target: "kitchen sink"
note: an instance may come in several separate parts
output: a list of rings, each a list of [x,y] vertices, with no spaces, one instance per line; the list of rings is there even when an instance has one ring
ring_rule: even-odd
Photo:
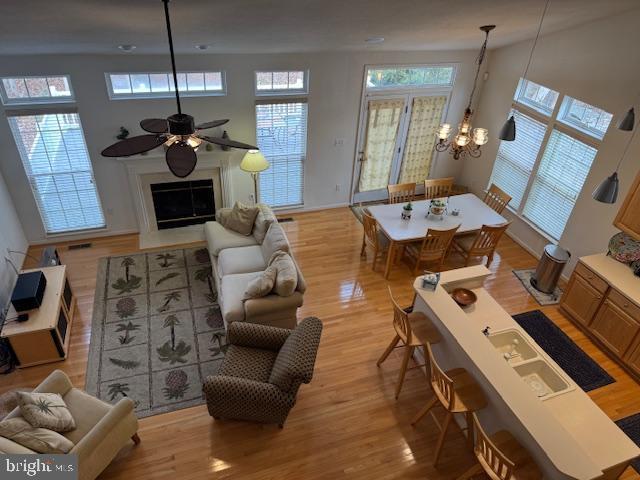
[[[547,362],[540,358],[513,366],[514,369],[537,396],[543,400],[547,399],[566,392],[572,389],[569,383],[552,367]]]
[[[511,364],[520,363],[538,357],[538,354],[528,341],[522,336],[518,330],[514,329],[509,329],[489,334],[488,337],[490,342],[499,353]]]

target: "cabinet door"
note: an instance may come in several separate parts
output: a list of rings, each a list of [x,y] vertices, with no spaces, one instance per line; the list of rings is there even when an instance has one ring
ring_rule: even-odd
[[[575,319],[579,321],[586,326],[590,324],[602,300],[603,295],[595,289],[583,278],[579,275],[574,273],[567,287],[567,290],[562,298],[561,307]]]
[[[619,357],[623,356],[633,341],[640,328],[640,324],[609,300],[608,298],[600,308],[591,325],[591,330],[595,336],[599,339],[614,353]]]
[[[640,172],[635,180],[614,221],[615,226],[638,239],[640,239]]]

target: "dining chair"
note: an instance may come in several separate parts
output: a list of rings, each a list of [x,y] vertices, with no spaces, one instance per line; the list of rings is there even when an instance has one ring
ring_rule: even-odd
[[[373,252],[373,258],[372,269],[375,270],[378,257],[384,256],[389,246],[389,240],[378,228],[377,220],[366,211],[363,211],[362,220],[364,229],[361,252],[361,256],[366,257],[366,251],[367,247],[371,248]]]
[[[426,200],[450,196],[453,186],[454,181],[454,177],[446,177],[448,178],[434,179],[428,179],[424,181],[425,193],[425,200]]]
[[[412,358],[415,348],[437,343],[441,340],[440,334],[433,324],[424,313],[415,311],[408,312],[411,308],[403,308],[398,304],[393,295],[390,287],[388,287],[389,294],[393,307],[393,326],[396,333],[391,342],[377,362],[378,367],[385,361],[393,350],[398,347],[405,347],[404,353],[399,375],[396,386],[395,393],[395,398],[397,399],[401,391],[409,360]],[[426,366],[427,364],[411,367],[416,368]],[[401,341],[402,345],[398,345]]]
[[[453,248],[465,258],[465,266],[468,266],[472,258],[477,257],[487,257],[486,267],[489,267],[492,262],[496,247],[500,239],[509,226],[511,221],[500,225],[483,225],[480,231],[475,235],[468,235],[462,236],[453,240]]]
[[[416,183],[404,183],[402,184],[395,184],[387,186],[388,192],[388,198],[389,204],[404,203],[410,202],[414,200],[416,187]]]
[[[442,449],[447,431],[455,414],[464,414],[467,426],[461,429],[467,431],[467,442],[470,448],[473,447],[473,424],[472,413],[483,408],[487,405],[487,400],[480,387],[466,370],[461,367],[444,372],[433,356],[431,345],[427,343],[426,350],[429,360],[430,370],[429,377],[434,396],[427,404],[414,418],[411,423],[414,427],[428,412],[440,431],[433,460],[433,465],[437,465]],[[439,404],[445,409],[446,414],[443,424],[439,423],[431,410]]]
[[[496,185],[492,183],[490,187],[486,193],[483,202],[499,214],[501,214],[508,204],[513,197],[510,196]]]
[[[473,422],[476,438],[474,452],[478,460],[477,464],[462,475],[456,480],[468,480],[484,471],[492,480],[518,480],[522,479],[531,480],[543,479],[542,474],[527,451],[509,432],[502,430],[490,435],[486,433],[479,422],[476,414],[472,413]]]
[[[459,227],[459,225],[451,229],[445,230],[428,229],[426,234],[422,242],[411,243],[406,246],[405,253],[407,256],[415,260],[415,264],[413,273],[417,274],[422,263],[437,263],[437,271],[441,270],[450,248],[455,234]]]

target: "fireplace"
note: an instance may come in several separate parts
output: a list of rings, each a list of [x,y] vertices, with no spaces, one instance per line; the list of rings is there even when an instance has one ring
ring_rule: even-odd
[[[199,224],[215,220],[215,202],[213,181],[209,179],[200,180],[156,183],[150,184],[151,192],[156,219],[157,229],[161,230]]]

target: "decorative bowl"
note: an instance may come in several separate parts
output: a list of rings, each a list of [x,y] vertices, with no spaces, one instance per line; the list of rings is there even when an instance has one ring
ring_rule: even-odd
[[[450,295],[459,306],[464,307],[471,305],[477,301],[477,296],[473,291],[463,288],[459,288],[452,291]]]

